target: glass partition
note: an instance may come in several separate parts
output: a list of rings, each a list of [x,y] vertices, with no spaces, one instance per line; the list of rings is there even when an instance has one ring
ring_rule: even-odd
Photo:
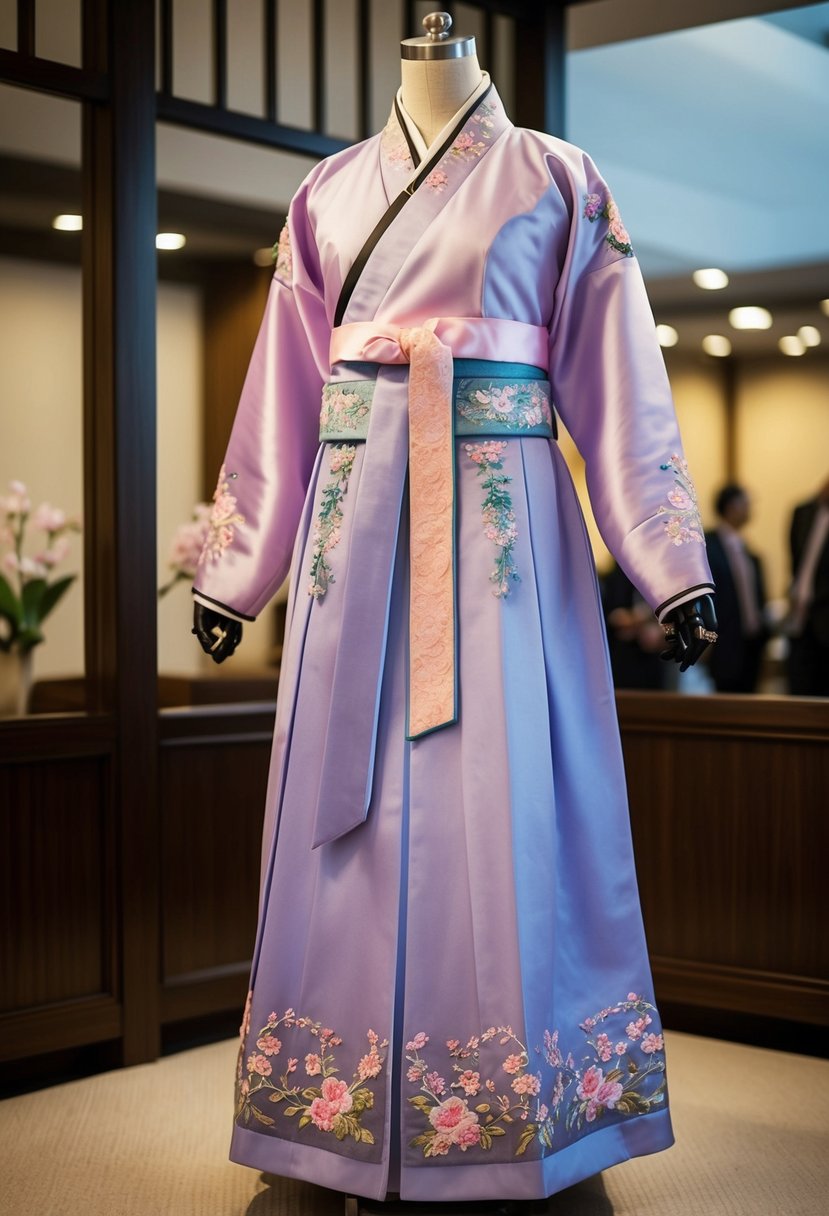
[[[675,397],[686,451],[696,485],[719,591],[720,641],[708,664],[682,678],[680,689],[692,691],[812,692],[790,678],[790,663],[810,636],[820,659],[814,612],[829,613],[829,540],[793,589],[791,529],[799,505],[795,542],[801,564],[818,493],[829,479],[829,229],[817,219],[829,182],[829,49],[829,4],[823,4],[605,45],[594,5],[573,6],[568,63],[568,139],[590,151],[610,184],[645,275]],[[659,641],[647,610],[638,615],[635,600],[593,529],[598,565],[608,584],[609,612],[625,603],[608,632],[631,662],[621,681],[666,677],[653,653]]]
[[[84,643],[83,564],[83,426],[80,106],[74,102],[8,86],[0,86],[0,178],[4,182],[0,207],[0,365],[3,369],[2,438],[0,445],[0,716],[22,711],[28,679],[35,680],[28,706],[34,711],[61,708],[83,708]]]

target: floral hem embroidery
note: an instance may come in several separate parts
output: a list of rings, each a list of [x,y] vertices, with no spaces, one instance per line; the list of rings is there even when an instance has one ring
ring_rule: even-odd
[[[275,265],[275,276],[285,283],[290,286],[292,282],[292,253],[289,228],[286,221],[281,231],[277,243],[273,245],[272,255]]]
[[[235,527],[245,523],[244,516],[236,512],[237,499],[229,491],[229,479],[235,479],[236,473],[227,474],[224,462],[221,467],[209,514],[207,530],[204,542],[198,561],[199,566],[209,559],[217,561],[232,544],[235,536]]]
[[[661,470],[674,472],[674,484],[667,494],[671,507],[660,505],[656,514],[666,516],[664,530],[675,546],[693,542],[704,543],[704,535],[699,510],[696,490],[688,470],[687,462],[678,454],[673,454],[668,461],[660,466]]]
[[[497,1139],[505,1137],[504,1145],[517,1158],[532,1148],[540,1155],[553,1148],[555,1132],[577,1133],[609,1113],[626,1116],[646,1113],[665,1101],[666,1090],[663,1034],[645,1031],[653,1020],[647,1011],[656,1009],[641,996],[630,992],[626,999],[579,1023],[594,1054],[583,1056],[580,1068],[570,1052],[565,1059],[559,1047],[559,1031],[544,1030],[544,1045],[534,1049],[556,1073],[549,1093],[543,1090],[542,1070],[530,1070],[530,1054],[511,1026],[491,1027],[462,1046],[456,1038],[445,1041],[452,1067],[446,1077],[428,1063],[423,1053],[430,1037],[421,1031],[406,1043],[407,1081],[420,1089],[408,1101],[428,1125],[410,1141],[410,1147],[421,1149],[424,1157],[444,1156],[474,1149],[489,1151]],[[597,1026],[618,1013],[630,1018],[623,1034],[615,1043],[606,1032],[594,1033]],[[497,1040],[500,1061],[486,1071],[481,1064],[481,1050]],[[646,1094],[643,1084],[650,1076],[658,1079]],[[642,1053],[639,1060],[632,1058],[635,1051]],[[614,1065],[606,1071],[603,1066],[612,1061]]]
[[[510,580],[519,581],[520,577],[514,564],[513,551],[517,535],[517,531],[511,496],[505,487],[513,479],[502,471],[502,456],[507,446],[507,441],[488,441],[475,444],[464,444],[465,449],[470,459],[477,467],[477,473],[485,490],[482,508],[485,536],[499,548],[495,567],[490,575],[490,581],[494,583],[493,594],[497,597],[506,597],[510,591]]]
[[[604,202],[599,194],[593,193],[584,196],[585,202],[583,216],[593,223],[601,218],[609,221],[609,229],[604,240],[616,251],[627,256],[633,256],[633,251],[629,235],[622,221],[616,204],[611,194],[607,192]]]
[[[341,444],[333,447],[330,454],[329,468],[331,476],[323,491],[317,520],[313,532],[314,544],[308,593],[318,599],[324,596],[329,584],[335,581],[327,555],[338,543],[343,515],[341,505],[356,454],[356,445]]]
[[[344,1041],[332,1030],[290,1009],[280,1016],[271,1011],[267,1022],[258,1032],[253,1050],[244,1062],[245,1044],[250,1025],[251,990],[248,995],[240,1033],[236,1083],[235,1119],[248,1124],[252,1118],[266,1127],[273,1127],[278,1120],[253,1103],[254,1095],[266,1093],[268,1102],[281,1105],[282,1116],[292,1119],[298,1117],[299,1130],[311,1126],[320,1132],[332,1134],[339,1142],[349,1136],[359,1143],[375,1145],[375,1136],[361,1121],[363,1114],[374,1107],[374,1092],[366,1085],[380,1076],[386,1058],[380,1053],[388,1047],[388,1039],[381,1040],[371,1028],[367,1032],[368,1050],[359,1060],[351,1083],[336,1077],[335,1051]],[[275,1033],[279,1028],[304,1030],[316,1040],[315,1048],[304,1056],[304,1071],[308,1078],[320,1077],[318,1085],[304,1085],[298,1073],[299,1058],[287,1057],[283,1071],[277,1078],[274,1065],[283,1045]]]

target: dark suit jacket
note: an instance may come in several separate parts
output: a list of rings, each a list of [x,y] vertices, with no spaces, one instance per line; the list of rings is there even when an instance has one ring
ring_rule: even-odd
[[[719,640],[711,650],[710,667],[715,679],[731,679],[744,669],[747,647],[757,648],[758,644],[756,640],[751,641],[744,636],[737,591],[731,568],[722,540],[716,530],[705,534],[709,562],[716,590],[716,606]],[[765,603],[765,585],[761,563],[756,555],[749,553],[754,575],[753,580],[758,608],[761,612]],[[765,640],[767,635],[764,629],[760,639]]]
[[[808,619],[816,636],[823,646],[829,646],[829,540],[826,541],[820,554],[814,575],[814,595]],[[796,577],[803,557],[805,548],[819,505],[818,500],[814,499],[795,508],[790,529],[790,542],[792,561],[792,576]]]

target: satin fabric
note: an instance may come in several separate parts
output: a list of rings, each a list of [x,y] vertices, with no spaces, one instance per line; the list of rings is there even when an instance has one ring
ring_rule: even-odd
[[[637,261],[609,244],[609,222],[584,214],[592,196],[609,199],[608,187],[586,153],[553,137],[513,127],[491,87],[421,165],[413,165],[394,113],[384,132],[315,166],[292,203],[288,221],[292,264],[279,264],[225,459],[217,503],[216,556],[201,565],[194,594],[244,616],[256,616],[291,567],[288,618],[264,821],[258,925],[238,1056],[231,1156],[236,1162],[381,1199],[389,1190],[419,1200],[545,1196],[631,1156],[662,1150],[673,1143],[665,1055],[640,909],[615,705],[591,550],[571,479],[556,444],[540,437],[506,439],[495,466],[512,511],[514,580],[505,596],[494,595],[490,574],[497,548],[487,530],[481,451],[456,440],[458,721],[415,742],[405,739],[410,586],[406,432],[394,420],[408,402],[407,365],[365,363],[363,347],[329,350],[343,285],[359,256],[362,269],[343,306],[343,322],[397,330],[438,318],[482,317],[544,330],[544,356],[557,408],[583,452],[596,519],[614,554],[654,609],[711,582],[703,546],[694,539],[693,498],[665,373]],[[370,426],[379,442],[355,445],[331,562],[335,580],[320,599],[308,594],[308,574],[339,449],[317,441],[321,384],[376,376]],[[365,746],[371,750],[369,815],[360,828],[313,849],[314,817],[324,764],[344,773]],[[326,753],[331,713],[339,713],[364,662],[382,670],[372,721],[356,717],[334,751]],[[366,616],[344,634],[344,606],[352,593],[362,596]],[[365,240],[408,185],[410,191],[366,254]]]

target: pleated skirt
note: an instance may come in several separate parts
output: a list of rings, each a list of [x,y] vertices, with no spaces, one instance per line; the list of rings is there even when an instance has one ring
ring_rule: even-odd
[[[456,456],[459,721],[420,739],[406,742],[408,622],[408,516],[404,497],[391,590],[372,796],[366,823],[339,839],[312,850],[314,818],[337,647],[362,645],[360,635],[341,639],[341,598],[364,447],[356,444],[337,519],[337,540],[325,553],[332,578],[322,596],[308,594],[336,445],[320,446],[294,548],[288,617],[264,825],[258,926],[248,996],[240,1030],[230,1157],[236,1162],[373,1198],[392,1193],[421,1201],[543,1197],[628,1158],[672,1145],[662,1028],[654,999],[637,885],[614,695],[592,553],[572,481],[557,445],[539,437],[505,440],[497,469],[510,513],[508,594],[493,578],[506,534],[493,526],[481,464],[458,438]]]

